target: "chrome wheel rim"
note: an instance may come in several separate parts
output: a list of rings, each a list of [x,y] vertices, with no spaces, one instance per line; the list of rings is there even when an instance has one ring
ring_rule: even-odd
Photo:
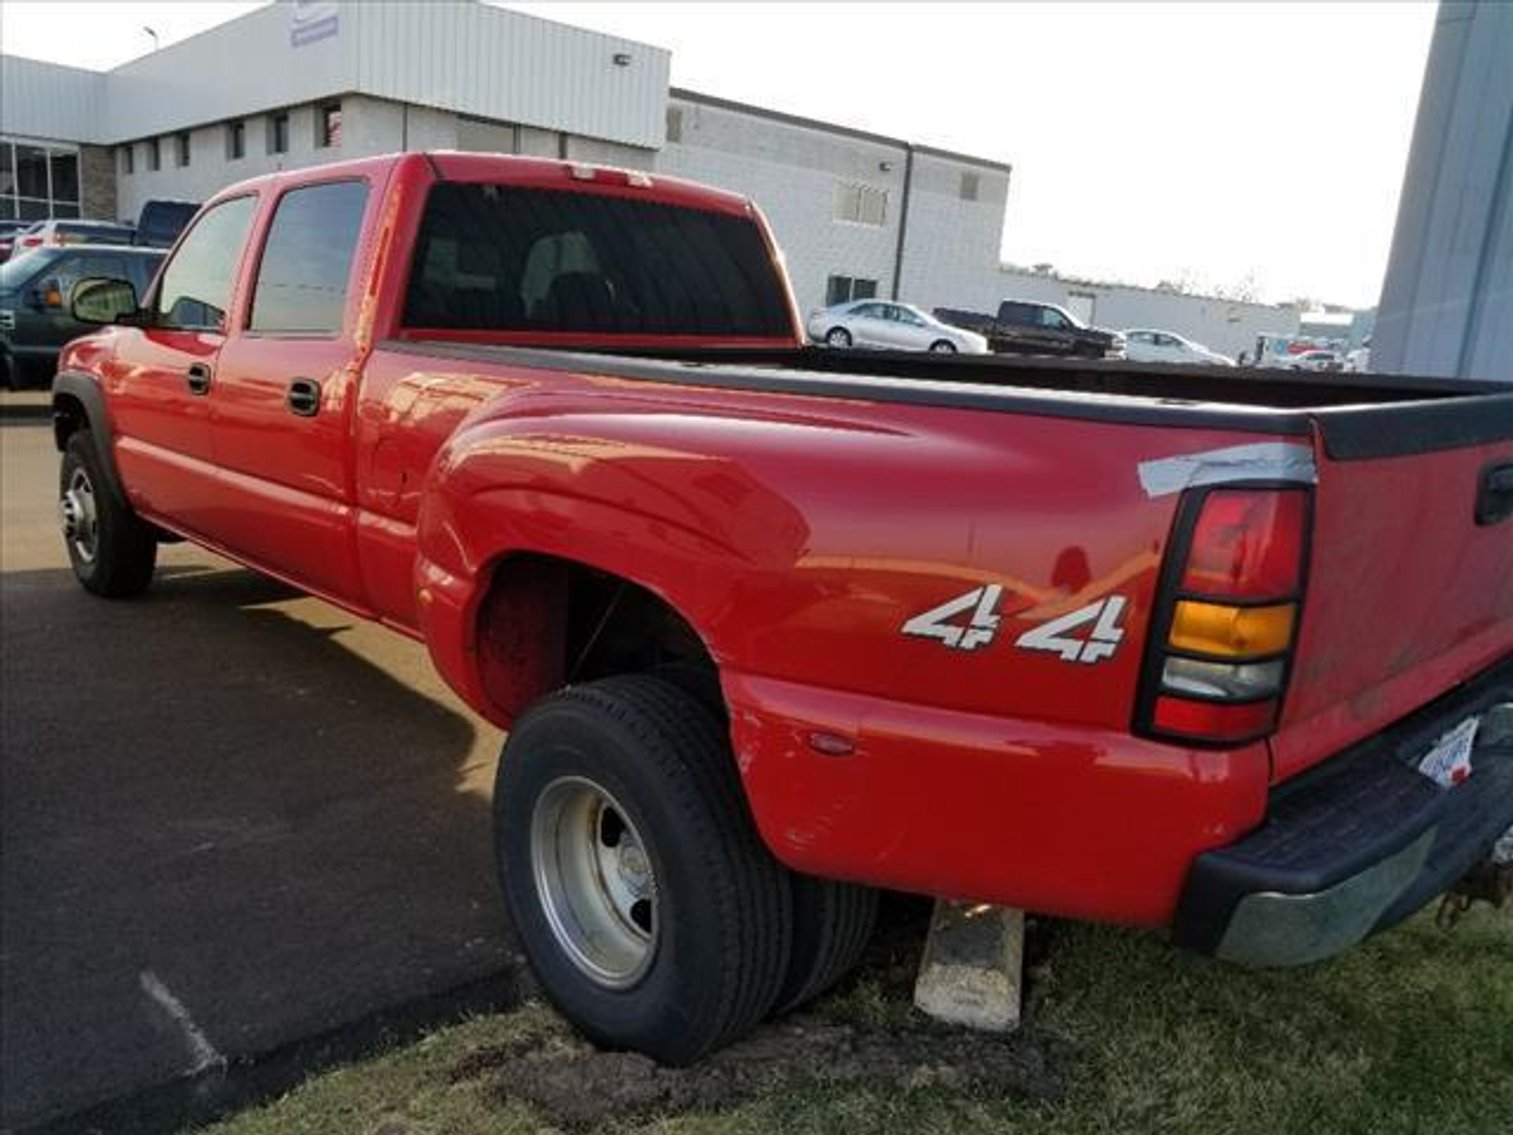
[[[833,330],[827,335],[826,340],[829,345],[833,347],[844,347],[849,346],[850,340],[849,334],[842,330]]]
[[[80,561],[91,564],[96,559],[98,540],[98,517],[96,496],[90,477],[83,467],[73,469],[59,504],[60,519],[65,539]]]
[[[647,847],[623,806],[602,786],[583,777],[565,777],[552,782],[537,800],[532,818],[531,857],[536,888],[553,938],[569,959],[594,982],[608,988],[627,988],[644,976],[655,954],[658,937],[657,884]]]

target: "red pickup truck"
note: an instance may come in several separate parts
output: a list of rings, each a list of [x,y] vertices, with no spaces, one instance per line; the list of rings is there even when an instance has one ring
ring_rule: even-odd
[[[807,350],[772,236],[750,200],[653,174],[489,155],[407,154],[269,176],[231,187],[202,208],[140,304],[128,283],[91,280],[73,294],[76,314],[107,326],[66,348],[53,392],[66,548],[83,587],[113,597],[147,588],[159,540],[185,537],[420,640],[466,703],[508,732],[496,785],[497,848],[511,920],[547,993],[592,1038],[685,1062],[834,982],[859,956],[881,886],[1084,918],[1169,927],[1178,945],[1247,964],[1291,964],[1327,957],[1400,920],[1482,861],[1513,820],[1513,388],[1452,382]]]

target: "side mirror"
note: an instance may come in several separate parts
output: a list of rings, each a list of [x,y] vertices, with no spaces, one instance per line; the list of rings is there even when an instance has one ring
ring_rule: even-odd
[[[70,308],[73,319],[81,323],[103,325],[127,322],[138,312],[138,300],[133,283],[128,281],[108,278],[87,278],[79,281],[74,287],[71,296]]]

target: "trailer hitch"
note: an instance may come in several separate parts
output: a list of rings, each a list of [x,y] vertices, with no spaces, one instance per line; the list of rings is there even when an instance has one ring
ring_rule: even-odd
[[[1489,856],[1474,867],[1445,894],[1436,916],[1436,924],[1444,931],[1452,930],[1463,914],[1478,901],[1486,901],[1495,908],[1501,908],[1513,900],[1513,828],[1498,840]]]

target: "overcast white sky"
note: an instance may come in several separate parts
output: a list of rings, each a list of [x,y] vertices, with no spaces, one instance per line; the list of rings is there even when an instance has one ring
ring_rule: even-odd
[[[1148,284],[1178,277],[1205,286],[1234,286],[1249,277],[1265,299],[1317,298],[1369,307],[1379,294],[1435,11],[1429,3],[1262,4],[764,4],[559,2],[504,6],[671,48],[674,85],[1010,162],[1015,165],[1002,252],[1015,264],[1052,263],[1061,271]],[[5,52],[84,67],[107,68],[151,49],[150,25],[164,46],[259,5],[240,3],[45,3],[6,0],[0,7],[0,45]]]

